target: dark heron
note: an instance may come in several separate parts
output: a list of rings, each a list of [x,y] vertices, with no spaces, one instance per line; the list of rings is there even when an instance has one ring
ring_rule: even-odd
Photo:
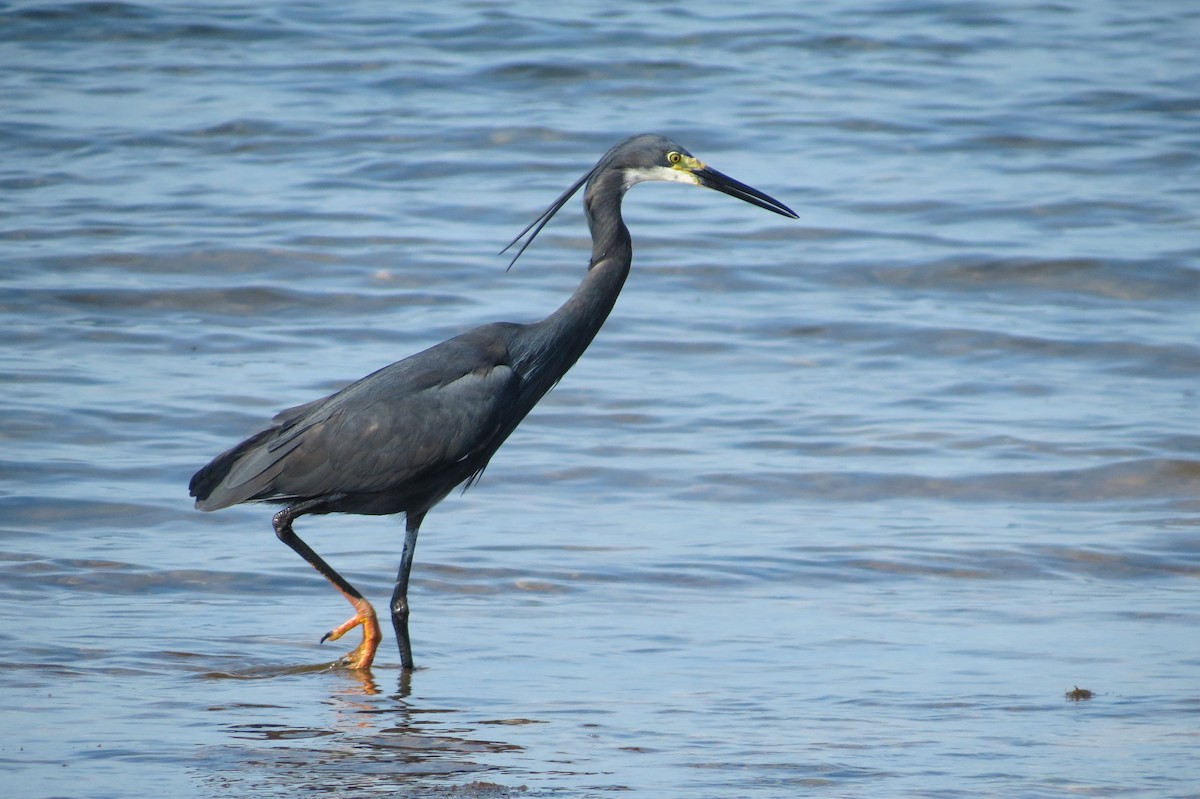
[[[583,203],[594,245],[586,276],[570,298],[546,319],[528,324],[494,323],[478,327],[368,375],[330,396],[279,412],[271,426],[218,456],[194,475],[189,488],[198,508],[207,512],[253,500],[285,505],[272,519],[277,536],[329,580],[354,607],[354,616],[322,637],[334,641],[361,624],[364,641],[338,662],[353,669],[369,669],[382,636],[372,604],[293,532],[293,523],[300,515],[338,512],[373,515],[406,513],[406,534],[390,609],[403,669],[413,668],[409,635],[407,589],[419,528],[427,512],[459,484],[473,485],[499,447],[538,402],[583,354],[611,311],[631,267],[632,241],[621,215],[621,200],[628,189],[642,181],[670,181],[708,187],[792,219],[798,216],[784,204],[703,164],[677,143],[663,136],[644,134],[619,142],[507,246],[506,251],[530,233],[513,258],[513,263],[560,208],[586,183]]]

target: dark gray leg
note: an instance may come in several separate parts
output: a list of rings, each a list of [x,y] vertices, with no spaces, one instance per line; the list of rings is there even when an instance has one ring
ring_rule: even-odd
[[[407,598],[408,584],[420,525],[425,514],[408,513],[406,520],[406,531],[401,563],[399,569],[390,607],[393,626],[396,635],[401,661],[401,665],[404,670],[413,670],[413,663],[411,645],[408,628],[409,608]]]
[[[340,659],[339,663],[353,669],[369,669],[382,637],[373,607],[357,590],[296,535],[292,527],[294,519],[320,506],[320,501],[310,500],[286,507],[274,516],[273,525],[278,538],[295,551],[336,587],[339,591],[355,608],[355,615],[345,622],[324,635],[320,641],[337,640],[354,627],[363,626],[363,641],[357,648]]]
[[[347,581],[331,567],[294,532],[292,525],[294,520],[320,503],[313,501],[305,501],[286,507],[275,514],[273,524],[277,537],[303,558],[350,600],[363,598],[361,594]]]

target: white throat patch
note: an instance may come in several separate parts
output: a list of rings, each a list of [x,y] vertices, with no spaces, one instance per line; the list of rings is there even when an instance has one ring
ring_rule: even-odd
[[[622,193],[626,192],[637,183],[649,181],[657,181],[678,182],[693,185],[698,185],[699,181],[691,172],[664,166],[656,166],[644,168],[626,168],[622,174]]]

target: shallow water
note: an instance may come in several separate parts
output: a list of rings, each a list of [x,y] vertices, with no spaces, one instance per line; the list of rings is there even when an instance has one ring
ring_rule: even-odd
[[[1200,13],[1190,5],[872,3],[638,6],[445,3],[411,11],[388,3],[228,4],[195,6],[124,3],[1,4],[0,159],[0,615],[0,780],[14,796],[535,796],[1196,796],[1200,441],[1197,431],[1200,151]],[[343,600],[272,535],[266,506],[197,514],[185,489],[195,468],[288,408],[479,322],[544,316],[571,292],[586,265],[587,237],[576,201],[508,273],[496,251],[617,139],[645,129],[670,133],[712,165],[789,203],[802,217],[794,223],[719,195],[651,184],[626,198],[635,267],[617,309],[586,356],[498,453],[480,486],[435,508],[424,525],[411,592],[417,672],[403,676],[389,635],[369,676],[327,668],[346,645],[316,642],[348,613]],[[298,532],[381,607],[390,592],[403,530],[394,518],[304,518]]]

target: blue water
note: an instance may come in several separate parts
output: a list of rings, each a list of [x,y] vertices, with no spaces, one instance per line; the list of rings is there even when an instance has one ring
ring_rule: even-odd
[[[0,782],[11,797],[237,796],[874,797],[1198,796],[1200,593],[1200,323],[1200,9],[1193,3],[698,3],[0,3]],[[411,593],[417,672],[402,675],[390,633],[369,676],[327,668],[347,645],[317,640],[349,613],[343,599],[272,535],[268,506],[196,513],[185,489],[193,471],[288,408],[483,321],[538,319],[561,304],[583,274],[589,246],[578,202],[562,212],[511,272],[497,251],[618,139],[641,130],[669,133],[710,164],[797,209],[793,222],[711,192],[657,184],[636,187],[624,204],[635,245],[634,271],[611,319],[579,364],[501,449],[478,488],[446,500],[424,522]],[[390,592],[403,530],[395,518],[302,518],[296,530],[382,608]]]

